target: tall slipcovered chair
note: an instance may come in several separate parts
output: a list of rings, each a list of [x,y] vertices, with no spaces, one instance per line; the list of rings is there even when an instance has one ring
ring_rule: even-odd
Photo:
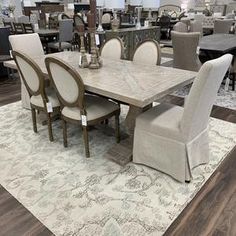
[[[201,65],[197,53],[198,42],[199,43],[200,34],[199,32],[189,33],[184,33],[173,31],[171,33],[174,56],[173,66],[176,68],[194,71],[198,71]]]
[[[208,123],[213,104],[217,95],[217,92],[224,77],[232,61],[232,55],[227,54],[217,59],[205,63],[200,70],[194,82],[187,99],[184,108],[168,104],[161,104],[156,106],[140,115],[136,120],[136,124],[134,137],[133,158],[134,162],[146,165],[161,171],[171,176],[181,182],[188,181],[192,178],[191,170],[195,167],[209,161]]]

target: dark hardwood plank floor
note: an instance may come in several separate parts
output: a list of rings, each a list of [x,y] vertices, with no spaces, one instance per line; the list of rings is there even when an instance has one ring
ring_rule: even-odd
[[[236,152],[236,148],[228,155],[228,156],[209,180],[193,200],[173,223],[166,232],[165,235],[189,236],[220,235],[236,235]],[[0,236],[20,236],[24,235],[31,236],[43,236],[54,235],[22,205],[2,187],[0,185]],[[5,78],[5,82],[0,80],[0,106],[20,100],[20,85],[19,81],[10,81]],[[231,122],[236,123],[236,111],[220,107],[214,106],[211,116]],[[164,98],[164,101],[182,106],[184,101],[183,98],[181,98],[170,95]]]

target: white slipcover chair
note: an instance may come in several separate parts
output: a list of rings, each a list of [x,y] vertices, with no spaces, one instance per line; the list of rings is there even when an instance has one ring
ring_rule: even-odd
[[[181,182],[188,181],[192,178],[191,170],[195,167],[209,161],[208,123],[211,110],[221,83],[232,61],[232,55],[228,54],[217,59],[206,62],[200,70],[192,86],[191,90],[183,108],[181,107],[169,104],[161,104],[154,107],[146,112],[142,113],[136,120],[136,124],[134,137],[133,158],[134,162],[146,165],[161,171],[171,176]]]
[[[106,58],[114,60],[119,60],[123,58],[124,50],[124,48],[122,40],[120,38],[116,37],[117,38],[113,38],[105,42],[101,49],[101,56],[102,58]]]
[[[153,40],[147,40],[143,42],[136,48],[136,49],[134,53],[132,61],[139,64],[146,65],[160,65],[161,61],[161,50],[159,45],[158,42],[157,42]]]
[[[20,51],[33,58],[44,55],[44,52],[43,47],[38,34],[36,33],[31,34],[13,35],[9,36],[9,40],[13,51]],[[30,109],[30,100],[29,95],[27,91],[23,82],[22,83],[21,90],[21,94],[22,106],[25,108]]]

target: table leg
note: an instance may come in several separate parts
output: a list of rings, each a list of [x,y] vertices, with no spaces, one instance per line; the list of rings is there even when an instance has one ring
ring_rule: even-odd
[[[129,110],[127,116],[125,120],[125,124],[128,129],[129,137],[114,145],[110,148],[106,154],[106,158],[107,158],[123,166],[132,161],[133,142],[135,125],[135,121],[138,115],[152,107],[152,104],[151,104],[147,106],[143,108],[142,108],[135,106],[129,105]]]

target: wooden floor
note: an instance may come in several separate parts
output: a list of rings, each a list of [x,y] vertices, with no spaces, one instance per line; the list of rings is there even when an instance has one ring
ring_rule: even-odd
[[[185,209],[169,228],[165,234],[166,235],[190,236],[219,235],[227,235],[232,236],[236,235],[236,147],[224,161],[214,174],[208,181],[189,205]],[[33,236],[40,235],[44,236],[53,235],[50,231],[13,197],[2,187],[0,187],[0,236]],[[12,81],[0,79],[0,106],[20,100],[20,85],[19,80]],[[213,117],[236,123],[236,111],[215,106],[212,112]],[[173,96],[166,96],[164,100],[177,105],[183,105],[183,99]]]

